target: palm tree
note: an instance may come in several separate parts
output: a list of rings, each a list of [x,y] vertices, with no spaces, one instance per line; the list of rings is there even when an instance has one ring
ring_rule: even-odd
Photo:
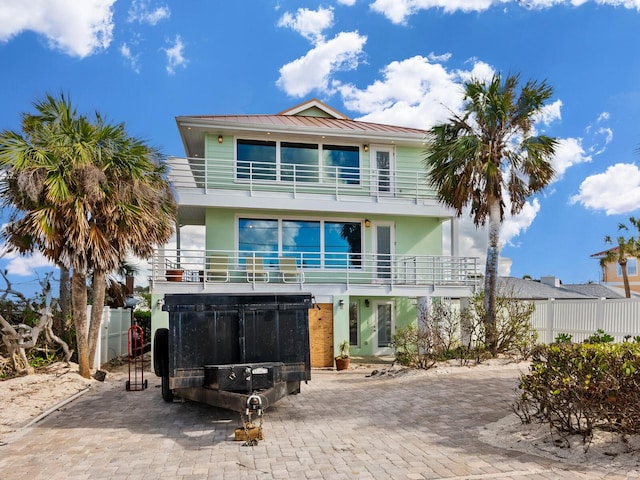
[[[617,247],[609,250],[604,253],[600,259],[600,266],[605,269],[608,263],[617,262],[620,267],[622,274],[625,293],[626,298],[631,298],[631,292],[628,276],[627,265],[629,257],[636,257],[640,256],[640,246],[637,238],[632,237],[626,238],[622,235],[617,236]],[[640,220],[637,221],[634,217],[630,217],[630,224],[636,226],[640,232]],[[619,223],[617,232],[628,231],[628,227],[624,223]],[[608,234],[604,239],[604,243],[611,244],[615,243]]]
[[[520,212],[528,196],[543,189],[552,179],[555,173],[549,161],[556,151],[557,139],[535,134],[533,125],[545,104],[552,96],[552,88],[544,82],[529,81],[518,91],[519,75],[508,75],[504,80],[500,74],[496,74],[488,82],[472,79],[464,84],[464,106],[461,115],[454,114],[446,123],[436,125],[429,130],[425,162],[428,179],[435,188],[440,201],[453,208],[459,217],[468,205],[475,225],[482,226],[489,222],[484,295],[486,343],[492,354],[497,354],[496,312],[497,274],[499,251],[499,230],[505,214],[505,196],[509,197],[511,215]]]
[[[78,114],[64,94],[59,99],[47,94],[44,100],[34,103],[36,114],[22,114],[22,132],[4,131],[0,133],[0,167],[3,173],[0,182],[0,198],[13,209],[3,235],[14,249],[23,254],[38,250],[55,263],[72,270],[72,307],[77,340],[78,361],[81,375],[89,377],[99,332],[99,322],[103,304],[106,273],[116,269],[127,253],[149,256],[155,244],[165,242],[172,233],[176,208],[175,201],[165,176],[165,165],[158,151],[127,135],[123,124],[109,124],[98,114],[91,120]],[[87,326],[87,280],[93,278],[93,312],[91,325]]]

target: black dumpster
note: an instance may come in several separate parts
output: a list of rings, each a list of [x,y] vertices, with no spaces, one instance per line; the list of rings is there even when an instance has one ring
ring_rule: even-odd
[[[167,401],[173,401],[173,395],[237,411],[245,409],[247,396],[258,393],[265,407],[288,394],[299,392],[301,382],[310,380],[310,364],[308,310],[313,307],[311,294],[170,294],[166,295],[163,309],[169,313],[169,329],[157,329],[154,339],[154,367],[156,375],[162,377],[162,396]]]

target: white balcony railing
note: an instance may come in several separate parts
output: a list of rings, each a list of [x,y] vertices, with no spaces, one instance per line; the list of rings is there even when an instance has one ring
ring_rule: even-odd
[[[171,180],[176,189],[199,189],[205,192],[214,191],[221,193],[226,191],[271,192],[281,192],[295,195],[304,193],[343,196],[359,196],[410,199],[417,200],[436,200],[435,190],[429,186],[423,169],[413,170],[394,170],[345,167],[327,167],[246,161],[238,162],[220,159],[184,158],[173,157],[169,161]]]
[[[156,253],[152,259],[152,282],[245,283],[275,283],[369,285],[472,286],[478,283],[478,270],[477,257],[355,254],[337,253],[287,253],[279,255],[274,252],[257,252],[182,250],[164,250]]]

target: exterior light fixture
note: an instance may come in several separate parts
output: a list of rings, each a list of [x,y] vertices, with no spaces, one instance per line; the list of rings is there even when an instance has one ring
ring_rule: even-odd
[[[339,306],[342,310],[344,307],[344,305],[345,303],[343,299],[340,299],[339,302]]]
[[[369,219],[365,219],[364,222],[365,229],[366,228],[370,228],[371,225],[371,221]]]
[[[221,144],[223,143],[224,139],[222,135],[219,135],[218,138],[218,143]]]
[[[365,299],[365,306],[367,309],[370,305],[370,303],[369,299]]]
[[[368,152],[369,150],[369,146],[370,145],[367,144],[363,145],[363,148],[365,152]]]

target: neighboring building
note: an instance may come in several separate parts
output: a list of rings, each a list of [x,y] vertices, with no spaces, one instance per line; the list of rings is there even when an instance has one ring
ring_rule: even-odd
[[[616,260],[609,262],[602,268],[602,275],[601,280],[604,284],[622,289],[624,292],[624,285],[621,267]],[[635,257],[628,257],[627,262],[627,274],[631,291],[640,294],[640,272],[638,268],[638,259]],[[613,247],[613,248],[593,254],[592,253],[591,258],[595,258],[599,260],[604,257],[607,252],[612,251],[617,252],[619,247]]]
[[[596,284],[562,284],[559,278],[552,276],[543,276],[539,280],[524,279],[513,277],[499,277],[498,282],[498,289],[500,294],[523,300],[545,300],[549,299],[564,300],[601,299],[601,298],[612,299],[617,299],[624,298],[624,295],[615,290],[604,285]]]
[[[153,258],[151,281],[154,329],[166,325],[169,317],[160,308],[165,293],[230,292],[311,292],[318,306],[310,312],[312,367],[331,366],[338,345],[348,338],[352,355],[380,355],[392,353],[389,345],[395,329],[416,320],[418,305],[433,297],[465,297],[471,295],[479,280],[477,258],[457,256],[458,234],[454,212],[438,202],[434,190],[427,184],[423,162],[425,130],[353,121],[319,101],[312,100],[275,115],[181,116],[176,119],[187,157],[170,159],[170,177],[179,199],[178,225],[204,225],[205,235],[200,249],[182,249],[178,230],[177,250],[159,249]],[[451,255],[443,255],[443,229],[451,246]]]

